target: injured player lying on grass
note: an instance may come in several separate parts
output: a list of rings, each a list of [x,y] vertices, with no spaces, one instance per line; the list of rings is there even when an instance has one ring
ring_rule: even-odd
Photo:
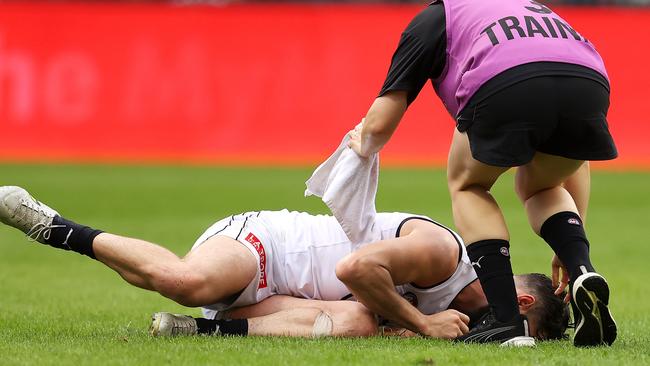
[[[374,224],[381,231],[381,241],[353,246],[334,217],[287,211],[263,211],[234,215],[212,225],[196,242],[184,259],[156,244],[106,233],[67,220],[47,206],[35,200],[23,189],[16,187],[0,187],[0,220],[23,231],[33,240],[61,249],[75,251],[93,258],[114,270],[131,285],[156,292],[184,306],[203,308],[204,319],[159,312],[154,315],[151,332],[155,335],[187,334],[309,336],[368,336],[381,334],[384,325],[409,330],[403,333],[450,339],[463,335],[487,313],[487,302],[459,236],[451,230],[423,216],[404,213],[378,213]],[[568,323],[568,311],[560,296],[556,296],[550,279],[537,273],[515,276],[520,310],[529,318],[531,335],[540,339],[562,339]]]

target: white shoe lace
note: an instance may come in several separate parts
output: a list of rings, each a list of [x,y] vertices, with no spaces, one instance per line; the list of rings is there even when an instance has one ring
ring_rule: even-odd
[[[62,228],[66,225],[47,225],[43,223],[36,223],[26,234],[28,241],[33,242],[38,240],[39,236],[45,241],[49,240],[51,234],[51,230],[55,228]]]
[[[37,222],[25,233],[29,241],[37,241],[40,237],[44,240],[49,240],[52,229],[66,227],[63,225],[58,225],[46,224],[42,222]],[[31,200],[25,199],[21,200],[21,205],[25,207],[24,214],[22,217],[17,217],[17,224],[24,220],[27,224],[28,220],[29,214],[31,211],[37,215],[41,214],[47,218],[53,217],[52,213],[46,211],[40,203],[32,198]]]

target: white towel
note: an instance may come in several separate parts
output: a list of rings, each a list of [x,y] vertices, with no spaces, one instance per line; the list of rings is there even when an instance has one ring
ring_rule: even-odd
[[[329,208],[353,244],[366,243],[379,240],[381,233],[375,225],[376,214],[375,199],[377,190],[379,169],[379,158],[377,152],[367,158],[363,158],[347,146],[349,138],[347,135],[334,153],[314,171],[311,177],[306,183],[307,188],[305,192],[305,197],[313,195],[320,197]]]

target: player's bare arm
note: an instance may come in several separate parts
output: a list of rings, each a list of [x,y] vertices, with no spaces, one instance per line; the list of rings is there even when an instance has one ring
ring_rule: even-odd
[[[376,316],[359,302],[346,300],[340,301],[329,301],[310,299],[305,299],[284,295],[274,295],[258,303],[225,311],[223,316],[232,319],[249,319],[249,327],[254,323],[254,319],[258,318],[262,319],[273,314],[284,313],[294,321],[288,323],[276,324],[272,327],[267,327],[267,333],[255,333],[256,335],[289,335],[307,337],[318,335],[328,335],[340,337],[361,337],[378,335],[378,326]],[[331,326],[327,331],[314,334],[313,330],[316,319],[316,315],[326,317]],[[303,325],[300,329],[296,329],[296,319]],[[251,331],[256,332],[256,329],[249,329],[249,335]],[[288,332],[285,334],[281,334],[277,332]]]
[[[448,310],[434,315],[424,315],[396,292],[395,285],[410,283],[423,287],[431,286],[449,278],[455,271],[458,255],[458,246],[451,235],[432,223],[422,220],[409,220],[403,225],[400,237],[371,244],[354,252],[339,262],[336,269],[338,278],[345,283],[358,300],[374,312],[414,332],[437,338],[453,338],[468,332],[469,317],[454,310]]]

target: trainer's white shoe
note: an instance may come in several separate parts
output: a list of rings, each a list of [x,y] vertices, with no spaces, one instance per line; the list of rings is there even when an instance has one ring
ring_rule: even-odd
[[[173,314],[165,312],[160,312],[152,314],[152,323],[148,332],[153,336],[173,336],[192,335],[196,335],[198,330],[196,320],[192,317],[179,314]]]
[[[22,188],[14,186],[4,186],[0,188],[0,221],[8,225],[18,229],[25,233],[31,241],[37,241],[43,243],[50,237],[52,228],[61,227],[52,224],[54,218],[58,213],[46,205],[34,199],[27,191]]]

